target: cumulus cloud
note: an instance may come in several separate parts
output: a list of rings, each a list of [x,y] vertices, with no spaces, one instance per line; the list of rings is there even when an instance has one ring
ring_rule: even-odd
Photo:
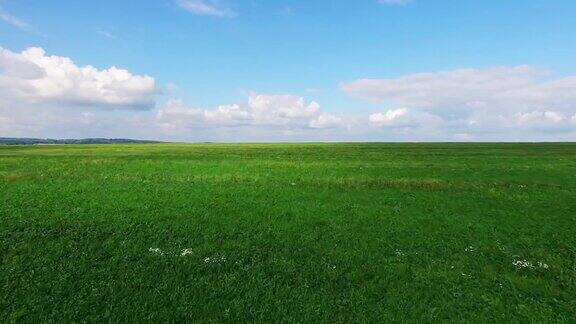
[[[524,110],[539,109],[550,107],[557,109],[573,109],[576,105],[576,77],[568,77],[556,79],[549,79],[550,72],[527,66],[517,67],[501,67],[486,69],[464,69],[433,73],[421,73],[408,75],[393,79],[363,79],[343,84],[341,87],[343,91],[355,97],[375,102],[388,102],[394,105],[399,106],[437,110],[456,108],[464,110],[469,108],[474,109],[515,110],[520,109]]]
[[[199,15],[221,17],[232,17],[236,15],[234,11],[224,5],[220,1],[214,0],[177,0],[178,6],[185,10],[194,14]]]
[[[157,118],[166,125],[186,125],[195,127],[218,126],[277,126],[283,128],[328,128],[344,126],[345,122],[344,118],[320,112],[320,105],[314,101],[308,102],[302,97],[290,95],[253,94],[248,97],[247,103],[239,104],[223,105],[213,109],[204,110],[185,106],[181,100],[170,100],[158,111]]]
[[[29,48],[19,53],[15,53],[0,47],[0,96],[13,102],[24,102],[31,105],[51,104],[57,104],[81,106],[95,106],[110,109],[149,109],[153,107],[158,92],[154,78],[144,75],[133,75],[129,71],[113,67],[103,70],[99,70],[92,66],[77,66],[70,58],[57,56],[48,56],[42,48]]]
[[[297,95],[252,93],[243,101],[206,108],[193,107],[180,100],[168,99],[170,91],[163,92],[165,104],[155,104],[161,98],[154,78],[135,74],[113,67],[101,70],[91,66],[78,66],[70,58],[47,55],[41,48],[30,48],[18,53],[0,47],[0,136],[47,137],[125,137],[191,141],[300,141],[321,140],[358,141],[529,140],[576,140],[576,77],[553,78],[548,71],[526,66],[485,69],[469,69],[432,73],[419,73],[391,79],[365,79],[343,84],[342,89],[355,97],[379,103],[380,107],[368,112],[361,102],[351,107],[359,110],[354,114],[337,114],[323,110],[318,102]],[[164,89],[174,89],[175,85],[166,85]]]
[[[393,107],[406,107],[376,113],[370,116],[370,122],[375,125],[390,127],[423,124],[431,122],[457,134],[480,133],[503,133],[512,130],[532,130],[542,133],[549,132],[574,132],[574,124],[569,120],[576,112],[576,76],[553,78],[549,71],[528,66],[500,67],[484,69],[463,69],[432,73],[417,73],[390,79],[362,79],[342,84],[341,89],[353,97]]]
[[[318,115],[320,106],[317,102],[313,101],[306,103],[304,98],[292,95],[250,95],[248,102],[248,106],[251,111],[255,121],[261,124],[284,124],[296,121],[306,120]]]
[[[440,117],[425,112],[411,111],[405,108],[399,108],[371,114],[368,119],[373,126],[381,127],[400,128],[424,128],[437,127],[441,125],[443,121]]]
[[[340,116],[335,115],[331,114],[323,113],[319,115],[314,119],[310,120],[309,125],[312,128],[322,129],[325,128],[331,128],[348,127],[352,126],[352,121]]]
[[[522,126],[534,124],[545,123],[550,123],[555,124],[564,121],[566,118],[560,113],[552,111],[532,111],[534,112],[523,113],[519,112],[514,115],[516,121],[518,125]]]
[[[549,133],[564,132],[576,130],[576,126],[573,122],[574,117],[570,115],[555,111],[549,111],[533,110],[535,111],[517,112],[510,114],[490,114],[484,111],[474,113],[467,121],[472,128],[469,128],[478,132],[486,131],[505,130],[509,131],[514,130],[518,131],[529,130],[534,130]]]
[[[389,110],[384,113],[376,113],[369,116],[369,121],[374,124],[381,125],[396,125],[400,121],[406,120],[408,116],[408,110],[404,108],[398,108],[400,109]]]
[[[317,102],[299,96],[286,94],[250,94],[245,101],[204,109],[189,106],[180,100],[167,100],[165,104],[157,105],[155,101],[160,99],[158,87],[152,77],[136,75],[114,67],[102,70],[89,66],[78,66],[70,58],[48,55],[41,48],[30,48],[18,53],[0,47],[0,136],[47,137],[126,137],[174,140],[207,140],[236,141],[333,139],[336,134],[345,138],[338,129],[351,125],[349,118],[323,112]]]

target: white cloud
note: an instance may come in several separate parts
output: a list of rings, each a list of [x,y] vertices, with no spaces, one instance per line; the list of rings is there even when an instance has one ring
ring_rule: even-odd
[[[463,108],[494,107],[495,104],[499,106],[510,103],[521,105],[528,103],[534,103],[550,97],[552,93],[559,89],[560,85],[555,86],[555,82],[564,83],[569,82],[568,87],[576,88],[576,83],[568,80],[546,81],[547,72],[539,69],[526,66],[518,67],[503,67],[480,70],[476,69],[464,69],[432,73],[421,73],[408,75],[393,79],[362,79],[343,84],[341,89],[351,95],[359,98],[377,102],[391,102],[397,105],[409,107],[437,109],[457,106]],[[530,98],[522,98],[528,93]]]
[[[432,73],[417,73],[390,79],[362,79],[342,84],[341,89],[353,97],[397,107],[405,107],[404,110],[391,110],[370,116],[370,122],[384,126],[420,124],[427,119],[423,114],[443,119],[443,123],[437,125],[448,132],[479,134],[499,134],[503,137],[512,131],[522,132],[534,136],[563,132],[567,134],[573,134],[575,130],[569,116],[576,114],[576,76],[553,78],[549,71],[527,66],[501,67],[483,69],[464,69]],[[409,116],[419,115],[417,120]]]
[[[338,115],[322,112],[318,103],[314,101],[308,101],[302,97],[286,94],[259,94],[253,93],[248,95],[245,102],[219,106],[213,109],[201,109],[187,106],[180,100],[170,100],[159,108],[156,117],[155,123],[159,125],[163,133],[173,137],[191,137],[213,141],[278,141],[343,140],[347,138],[346,134],[357,125],[357,121],[349,116]]]
[[[559,140],[572,140],[576,139],[576,123],[573,122],[571,115],[559,111],[543,110],[538,110],[522,112],[508,112],[500,113],[492,111],[481,110],[474,112],[460,123],[452,124],[461,131],[472,134],[479,138],[483,138],[488,135],[497,140],[514,135],[514,140],[542,140],[552,136]]]
[[[188,106],[179,100],[168,100],[165,104],[155,105],[160,95],[153,77],[136,75],[114,67],[102,70],[89,66],[78,66],[70,58],[47,55],[41,48],[32,48],[16,53],[0,47],[0,136],[49,137],[124,137],[190,141],[346,141],[430,141],[507,140],[511,141],[532,140],[576,140],[576,77],[551,78],[549,72],[529,67],[497,68],[480,70],[470,69],[433,73],[424,73],[383,80],[360,80],[342,85],[343,89],[354,96],[381,103],[381,108],[371,113],[340,114],[324,111],[318,102],[296,95],[251,93],[242,101],[207,109]],[[361,103],[352,108],[363,109]],[[175,88],[167,84],[166,89]]]
[[[350,125],[347,118],[322,112],[318,103],[295,95],[279,94],[249,94],[245,102],[223,105],[209,109],[200,109],[187,106],[180,100],[168,100],[166,104],[158,106],[154,103],[159,97],[158,88],[152,77],[135,75],[125,70],[114,68],[99,70],[90,66],[78,66],[70,58],[47,55],[41,48],[30,48],[18,53],[0,47],[0,136],[45,137],[125,137],[173,140],[240,141],[283,140],[329,140],[339,136],[342,140],[346,136],[338,129]]]
[[[95,114],[91,112],[85,112],[81,114],[81,120],[84,124],[88,125],[92,124],[95,120]]]
[[[0,20],[12,26],[27,32],[40,36],[45,37],[44,33],[39,32],[38,29],[31,24],[13,15],[6,11],[0,6]]]
[[[458,134],[454,134],[453,139],[456,141],[466,142],[474,140],[474,137],[471,135],[467,133],[456,133]]]
[[[4,116],[0,116],[0,126],[2,126],[2,128],[7,128],[12,122],[12,120],[8,117]]]
[[[376,113],[369,116],[369,121],[374,124],[381,125],[391,125],[396,124],[397,121],[404,119],[408,114],[408,110],[404,108],[400,108],[393,110],[389,110],[384,113]]]
[[[214,110],[208,110],[204,111],[204,118],[206,122],[214,124],[229,125],[234,125],[241,124],[252,119],[250,112],[242,108],[237,104],[233,104],[231,105],[223,105]]]
[[[29,48],[19,53],[15,53],[0,47],[0,96],[12,102],[24,102],[30,105],[57,104],[83,106],[96,106],[109,109],[149,109],[153,107],[158,90],[154,78],[147,76],[133,75],[129,71],[113,67],[103,70],[99,70],[91,66],[77,66],[70,58],[55,56],[47,56],[44,50],[40,48]]]
[[[331,114],[323,113],[319,115],[318,114],[317,118],[313,119],[309,122],[309,126],[312,128],[322,129],[327,128],[331,128],[348,127],[352,126],[352,122],[341,116]]]
[[[338,116],[321,113],[319,104],[313,101],[307,103],[304,98],[292,95],[251,94],[248,98],[247,103],[239,104],[223,105],[211,110],[204,110],[185,106],[181,100],[169,100],[158,112],[157,117],[162,123],[169,124],[185,125],[195,127],[218,126],[271,126],[288,129],[315,128],[328,128],[344,126],[344,119]]]
[[[534,124],[545,123],[552,123],[552,124],[561,122],[565,120],[565,117],[560,113],[552,111],[532,111],[534,112],[523,113],[519,112],[514,115],[517,124],[522,126]]]
[[[106,38],[113,40],[117,40],[119,39],[117,36],[110,32],[104,29],[99,28],[95,30],[96,33]]]
[[[465,69],[433,73],[421,73],[408,75],[393,79],[363,79],[343,84],[342,90],[355,97],[375,102],[388,102],[398,106],[427,109],[439,111],[443,110],[458,109],[464,111],[478,109],[503,110],[514,111],[521,110],[525,111],[547,109],[551,108],[555,110],[572,110],[576,108],[576,77],[569,77],[554,79],[549,79],[549,72],[540,69],[526,66],[502,67],[486,69]]]
[[[372,125],[380,127],[403,128],[422,128],[437,127],[443,122],[441,118],[437,116],[424,112],[419,112],[411,111],[405,108],[399,108],[377,113],[371,114],[368,119]]]
[[[307,104],[304,98],[292,95],[259,95],[250,95],[248,105],[256,122],[260,124],[284,124],[300,120],[305,120],[317,116],[319,112],[320,106],[317,102],[313,101]]]
[[[26,30],[30,30],[32,28],[31,25],[24,21],[12,15],[5,11],[0,7],[0,20],[2,20],[7,23],[15,27]]]
[[[218,17],[232,17],[237,14],[229,8],[223,5],[220,1],[214,0],[177,0],[177,4],[183,9],[197,15],[213,16]]]

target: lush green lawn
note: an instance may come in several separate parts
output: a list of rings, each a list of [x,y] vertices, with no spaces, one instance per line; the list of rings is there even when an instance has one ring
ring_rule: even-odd
[[[0,321],[179,321],[183,320],[292,322],[475,321],[576,321],[576,144],[323,144],[295,145],[166,145],[54,146],[0,146]]]

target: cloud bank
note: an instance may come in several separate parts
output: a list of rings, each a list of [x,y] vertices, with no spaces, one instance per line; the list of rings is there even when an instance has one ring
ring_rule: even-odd
[[[392,127],[396,124],[414,124],[429,125],[433,123],[459,132],[466,131],[482,135],[489,133],[504,133],[512,131],[527,131],[554,133],[573,133],[576,116],[576,77],[572,76],[557,78],[552,78],[550,71],[528,66],[500,67],[484,69],[462,69],[450,71],[411,74],[391,79],[361,79],[342,84],[341,90],[355,98],[392,107],[401,107],[370,115],[370,122],[375,125]]]
[[[510,109],[540,109],[550,107],[558,109],[572,109],[576,103],[576,77],[569,77],[553,79],[549,78],[550,73],[544,70],[527,66],[501,67],[485,69],[464,69],[432,73],[421,73],[408,75],[393,79],[361,79],[342,85],[342,90],[355,97],[375,102],[389,102],[396,105],[428,109],[459,108],[463,110],[468,109],[487,108],[495,110]]]
[[[321,112],[319,104],[314,101],[306,102],[305,98],[293,95],[253,94],[248,97],[247,103],[223,105],[211,110],[204,110],[187,107],[179,100],[170,100],[158,111],[157,118],[164,125],[171,128],[186,127],[192,128],[211,127],[223,127],[261,126],[287,130],[314,128],[316,129],[346,126],[344,118]]]
[[[96,106],[108,109],[149,109],[153,107],[157,90],[154,78],[147,76],[133,75],[129,71],[113,67],[103,70],[99,70],[91,66],[77,66],[70,58],[57,56],[47,56],[44,50],[40,48],[29,48],[19,53],[15,53],[0,47],[0,96],[16,101],[22,101],[32,104],[40,104],[55,103],[65,105],[88,106]]]
[[[136,75],[126,70],[113,67],[101,70],[91,66],[78,66],[70,58],[59,56],[50,56],[41,48],[29,48],[19,53],[0,47],[0,136],[41,137],[120,137],[124,134],[140,137],[154,137],[152,129],[146,131],[134,128],[129,121],[142,112],[149,112],[155,108],[159,92],[154,78],[143,75]]]
[[[0,47],[0,136],[45,137],[126,137],[188,141],[450,141],[486,140],[491,141],[552,141],[576,140],[576,76],[555,77],[548,71],[530,66],[502,67],[419,73],[385,79],[361,79],[341,84],[340,90],[359,100],[346,112],[336,113],[322,107],[318,101],[294,94],[279,93],[275,94],[253,92],[239,102],[230,102],[214,107],[198,107],[161,92],[154,78],[115,67],[100,69],[90,66],[79,66],[67,57],[47,55],[42,48],[29,48],[19,53]],[[369,101],[371,109],[364,107]]]

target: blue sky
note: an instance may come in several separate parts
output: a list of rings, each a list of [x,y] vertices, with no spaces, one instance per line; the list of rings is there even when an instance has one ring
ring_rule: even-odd
[[[154,95],[144,87],[143,98],[130,97],[127,105],[106,97],[109,93],[100,91],[94,98],[72,93],[74,87],[49,95],[37,88],[38,96],[17,97],[13,79],[0,84],[0,136],[30,136],[79,137],[90,136],[139,137],[180,140],[263,141],[350,140],[576,140],[576,98],[564,93],[576,90],[572,77],[576,72],[576,2],[567,0],[420,0],[407,1],[361,0],[356,1],[172,0],[123,1],[1,0],[0,5],[0,46],[10,55],[19,55],[31,47],[43,48],[46,56],[69,57],[78,68],[90,65],[103,72],[113,66],[126,70],[133,76],[148,76],[154,79]],[[55,120],[52,124],[26,121],[33,114],[68,115],[67,121]],[[17,64],[5,58],[0,74]],[[25,55],[16,60],[30,60],[42,69],[52,70]],[[485,78],[498,87],[487,89],[480,86]],[[225,110],[210,119],[221,106],[236,106],[233,110]],[[458,71],[472,71],[460,81]],[[81,123],[82,116],[92,116],[92,122]],[[146,102],[148,107],[135,107],[134,102]],[[425,81],[413,77],[421,74],[428,75]],[[534,100],[523,101],[519,98],[526,94]],[[137,127],[125,120],[140,120]],[[459,81],[466,87],[464,91],[455,85]],[[316,103],[321,108],[306,111]],[[70,82],[80,82],[77,77],[70,77]],[[447,93],[454,93],[449,99],[441,96]],[[253,104],[263,101],[260,109]],[[517,67],[527,67],[519,73]]]

